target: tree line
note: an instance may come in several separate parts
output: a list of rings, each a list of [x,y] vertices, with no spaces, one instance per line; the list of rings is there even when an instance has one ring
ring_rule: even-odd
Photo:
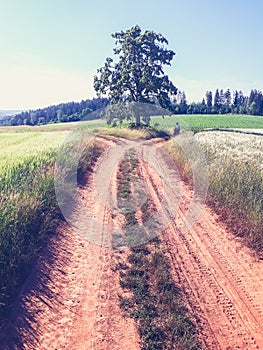
[[[208,90],[201,102],[197,102],[188,103],[185,92],[178,89],[177,95],[171,98],[171,109],[174,114],[229,114],[227,113],[239,114],[256,115],[263,116],[263,94],[260,90],[252,89],[248,96],[244,95],[242,91],[235,91],[231,93],[230,89],[225,90],[221,89],[217,89],[214,93]],[[0,125],[7,125],[11,126],[22,125],[41,125],[51,123],[78,121],[83,119],[90,120],[100,118],[99,114],[91,113],[107,106],[110,101],[108,98],[94,98],[75,102],[63,103],[36,110],[25,111],[13,116],[7,116],[0,120]]]
[[[244,95],[242,91],[235,90],[232,94],[230,89],[225,90],[221,89],[216,89],[213,95],[212,91],[207,91],[204,98],[203,97],[202,102],[197,102],[187,103],[187,99],[184,91],[178,91],[177,95],[173,99],[173,110],[175,114],[226,114],[230,113],[237,114],[241,114],[256,115],[263,116],[263,95],[260,90],[252,89],[248,96]]]
[[[7,116],[0,121],[0,125],[7,125],[11,126],[22,125],[32,125],[30,126],[52,123],[78,121],[83,119],[88,120],[99,118],[99,114],[91,113],[107,106],[109,102],[108,98],[94,98],[92,99],[83,100],[80,102],[75,102],[63,103],[56,105],[51,106],[41,109],[34,110],[24,111],[18,114],[11,116]]]
[[[0,123],[6,125],[38,125],[50,123],[76,121],[84,119],[93,119],[103,117],[105,113],[90,113],[110,105],[110,112],[106,114],[107,123],[116,125],[126,119],[135,121],[135,125],[140,127],[142,118],[143,124],[149,125],[152,108],[141,108],[140,104],[147,103],[151,106],[155,105],[175,114],[225,114],[229,113],[240,114],[263,115],[263,96],[260,90],[252,89],[249,96],[245,96],[242,91],[234,91],[232,94],[230,90],[216,89],[214,95],[211,90],[206,92],[205,96],[201,102],[188,103],[184,91],[179,91],[163,70],[164,66],[171,65],[175,52],[167,48],[168,41],[162,34],[149,30],[144,31],[137,25],[127,30],[113,33],[112,37],[115,41],[115,46],[113,50],[115,58],[107,57],[103,66],[97,70],[97,74],[94,78],[93,85],[97,95],[96,99],[61,104],[33,111],[25,111],[12,117],[2,119]],[[130,104],[129,114],[124,108],[118,108],[122,105],[126,106]]]

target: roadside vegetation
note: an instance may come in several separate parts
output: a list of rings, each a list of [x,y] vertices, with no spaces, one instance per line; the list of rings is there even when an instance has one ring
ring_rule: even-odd
[[[263,175],[262,168],[263,160],[262,156],[263,142],[262,136],[252,135],[247,135],[225,132],[211,132],[197,133],[194,137],[198,141],[202,148],[208,163],[209,183],[208,202],[216,211],[227,225],[235,234],[243,239],[246,244],[252,248],[262,256],[263,252]],[[174,138],[166,145],[167,149],[173,157],[176,163],[181,170],[182,175],[185,180],[191,183],[192,179],[192,170],[187,157]]]
[[[100,134],[105,135],[109,135],[117,137],[121,137],[129,139],[137,139],[144,138],[146,137],[146,133],[145,130],[141,129],[139,129],[133,130],[126,127],[120,128],[121,127],[117,127],[113,128],[108,128],[101,131]]]
[[[65,134],[56,132],[56,137],[50,133],[34,133],[12,134],[0,133],[0,188],[1,192],[0,203],[0,323],[4,322],[10,303],[29,272],[33,261],[39,249],[50,234],[54,233],[59,217],[59,211],[56,203],[53,182],[53,172],[52,168],[55,160],[57,147]]]
[[[140,338],[140,343],[141,349],[145,350],[156,349],[154,350],[175,349],[194,350],[203,349],[198,337],[195,317],[189,312],[180,286],[175,284],[170,271],[171,270],[166,250],[158,238],[154,238],[150,242],[141,245],[133,246],[130,250],[127,260],[120,258],[116,267],[119,272],[120,278],[120,284],[124,292],[119,295],[120,305],[124,314],[135,320]],[[131,150],[126,156],[120,166],[118,177],[118,205],[125,218],[124,234],[131,245],[135,236],[138,242],[136,235],[140,235],[142,239],[146,233],[143,227],[135,232],[134,227],[137,222],[136,208],[131,209],[130,202],[136,202],[136,197],[133,192],[133,183],[138,181],[138,175],[136,154]],[[147,200],[142,215],[142,222],[146,221],[151,202]],[[151,236],[151,232],[146,234]]]
[[[54,186],[54,166],[59,148],[66,135],[65,131],[35,132],[13,132],[9,128],[9,132],[0,132],[0,250],[0,328],[7,319],[10,306],[18,293],[29,273],[40,249],[44,246],[51,235],[55,234],[57,225],[62,219],[59,208],[57,204]],[[83,181],[83,175],[90,171],[95,160],[102,152],[100,145],[90,144],[86,148],[84,153],[80,159],[78,174],[79,182]]]
[[[196,137],[202,146],[209,162],[210,178],[210,186],[209,191],[210,197],[210,202],[228,225],[241,237],[243,237],[247,244],[262,254],[263,252],[263,204],[263,157],[262,153],[263,145],[263,137],[255,135],[241,135],[232,133],[218,132],[196,134]]]

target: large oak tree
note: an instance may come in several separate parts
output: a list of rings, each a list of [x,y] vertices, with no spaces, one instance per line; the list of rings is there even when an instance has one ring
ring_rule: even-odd
[[[115,61],[111,58],[107,56],[104,66],[97,71],[98,74],[94,77],[94,88],[98,95],[107,95],[110,99],[111,105],[127,103],[154,103],[166,109],[171,109],[171,96],[176,95],[177,89],[168,78],[163,69],[164,64],[170,66],[175,53],[171,50],[166,49],[168,42],[166,38],[161,35],[149,30],[143,32],[138,25],[126,31],[117,32],[111,36],[116,39],[115,43],[114,54],[118,57]],[[135,113],[136,124],[140,126],[140,113]]]

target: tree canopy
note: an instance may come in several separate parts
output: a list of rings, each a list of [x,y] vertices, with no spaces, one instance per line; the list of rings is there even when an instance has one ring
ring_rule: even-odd
[[[166,109],[171,109],[171,96],[176,95],[177,89],[164,72],[163,65],[170,65],[175,53],[171,50],[167,50],[168,40],[162,35],[148,30],[143,33],[141,29],[138,25],[126,31],[117,32],[111,35],[115,40],[114,54],[118,56],[116,62],[111,58],[107,56],[104,66],[98,69],[97,74],[94,78],[94,88],[99,97],[106,94],[110,99],[110,105],[124,103],[154,103]],[[135,114],[136,125],[140,124],[140,115]]]

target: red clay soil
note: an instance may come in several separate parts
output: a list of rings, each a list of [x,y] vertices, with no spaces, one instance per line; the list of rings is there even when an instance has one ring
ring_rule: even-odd
[[[107,247],[111,242],[111,233],[122,224],[122,216],[118,212],[116,204],[117,173],[116,168],[122,159],[125,151],[131,147],[135,148],[139,162],[139,171],[144,180],[147,195],[152,201],[154,210],[152,214],[161,224],[161,240],[167,248],[173,277],[183,290],[188,300],[189,307],[199,318],[198,326],[202,342],[209,349],[263,349],[263,277],[262,273],[263,261],[259,260],[230,233],[208,207],[204,206],[201,214],[188,231],[184,229],[184,219],[194,194],[180,179],[168,156],[161,148],[162,142],[120,140],[116,143],[114,138],[100,139],[106,150],[97,163],[85,186],[79,190],[85,208],[101,224],[95,227],[87,224],[87,236],[81,234],[66,224],[62,224],[41,255],[12,311],[9,324],[5,328],[6,334],[2,337],[3,349],[58,350],[62,349],[73,350],[117,350],[140,349],[139,338],[134,320],[123,316],[118,303],[118,295],[121,291],[116,263],[116,255],[128,255],[128,248],[115,250]],[[91,237],[100,244],[91,243],[87,237]]]
[[[170,261],[174,277],[184,289],[188,297],[189,305],[193,311],[200,319],[199,327],[202,339],[208,349],[263,349],[263,262],[255,257],[250,250],[242,245],[231,232],[227,232],[225,226],[209,208],[205,206],[199,218],[189,230],[183,230],[183,221],[192,198],[192,191],[180,182],[180,200],[179,209],[175,193],[171,191],[167,196],[166,206],[162,205],[162,216],[168,216],[178,210],[175,217],[163,232],[162,237],[168,248]],[[145,174],[148,190],[157,207],[161,207],[160,203],[162,199],[156,190],[156,183],[160,188],[160,178],[168,180],[171,175],[171,169],[166,166],[166,155],[162,152],[153,147],[145,146],[142,170]],[[147,167],[146,159],[154,159],[163,173],[157,174]]]

